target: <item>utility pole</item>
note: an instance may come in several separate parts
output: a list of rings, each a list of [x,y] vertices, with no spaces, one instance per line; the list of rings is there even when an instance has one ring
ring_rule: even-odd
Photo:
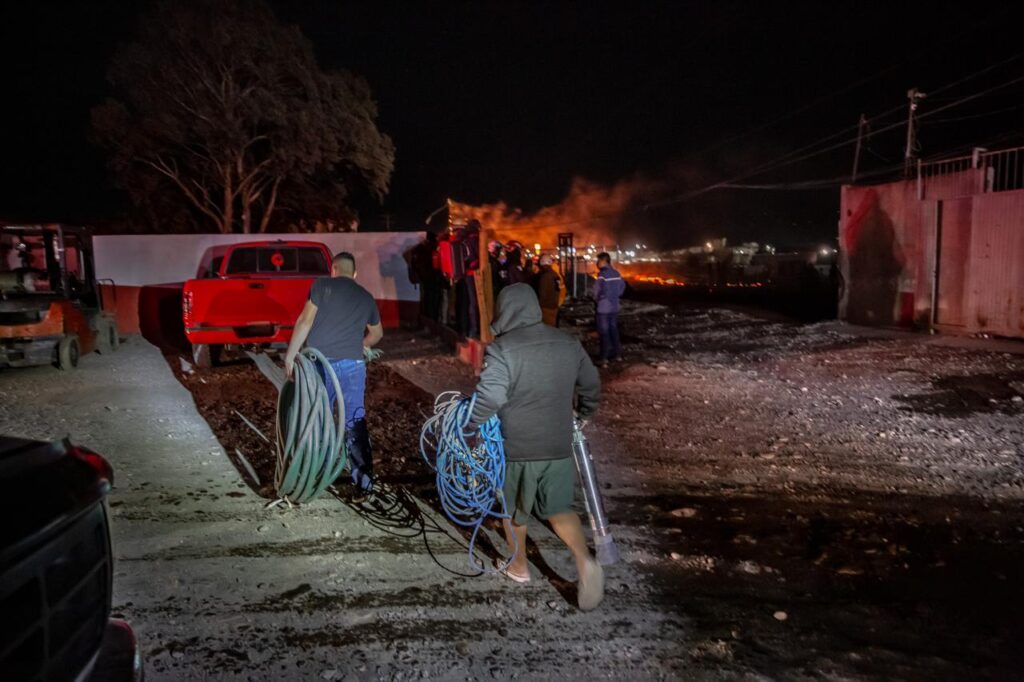
[[[859,120],[858,127],[858,135],[856,143],[851,180],[851,184],[855,184],[857,179],[859,160],[864,132],[867,126],[867,121],[866,116],[862,113]]]
[[[914,151],[916,140],[916,133],[914,121],[915,114],[918,107],[918,102],[926,97],[925,93],[921,92],[915,87],[907,91],[908,103],[907,137],[906,140],[904,177],[909,179],[913,166]]]

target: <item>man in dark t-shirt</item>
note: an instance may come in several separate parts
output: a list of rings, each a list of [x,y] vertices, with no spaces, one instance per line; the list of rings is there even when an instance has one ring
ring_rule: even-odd
[[[293,372],[295,358],[303,344],[317,349],[328,358],[340,384],[345,407],[346,435],[353,482],[363,496],[372,492],[373,472],[371,447],[365,419],[365,393],[366,371],[364,352],[381,340],[383,333],[376,302],[368,291],[355,282],[356,272],[354,256],[344,251],[333,258],[332,277],[316,279],[311,288],[309,298],[295,325],[285,359],[286,371],[290,379]],[[331,404],[335,400],[333,383],[325,375],[324,380]]]

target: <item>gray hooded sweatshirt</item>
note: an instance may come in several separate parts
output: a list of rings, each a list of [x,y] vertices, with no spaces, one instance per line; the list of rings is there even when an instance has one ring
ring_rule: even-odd
[[[514,461],[558,459],[571,456],[574,394],[578,413],[585,419],[596,411],[600,393],[600,380],[597,371],[579,342],[565,333],[542,323],[542,315],[535,292],[527,284],[514,284],[503,289],[497,299],[497,317],[491,326],[496,339],[486,349],[484,368],[476,388],[477,399],[472,416],[473,424],[481,424],[496,413],[501,421],[507,460]]]

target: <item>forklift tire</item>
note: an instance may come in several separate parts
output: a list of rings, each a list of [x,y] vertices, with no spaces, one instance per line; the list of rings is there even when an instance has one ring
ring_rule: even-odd
[[[58,365],[61,370],[69,370],[77,368],[80,356],[80,345],[78,336],[75,334],[68,334],[61,339],[58,346]]]
[[[119,333],[116,323],[112,320],[108,320],[100,324],[97,333],[97,348],[101,354],[107,354],[115,351],[119,348],[120,342]]]

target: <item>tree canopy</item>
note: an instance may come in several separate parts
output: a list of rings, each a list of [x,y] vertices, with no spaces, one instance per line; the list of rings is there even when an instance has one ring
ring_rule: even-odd
[[[310,43],[297,28],[279,24],[263,0],[191,0],[159,2],[141,21],[136,39],[117,50],[107,74],[114,94],[91,112],[97,141],[110,150],[112,173],[137,208],[157,220],[175,200],[188,207],[193,222],[225,232],[260,232],[269,230],[285,205],[294,220],[348,222],[353,214],[347,202],[353,191],[362,187],[379,200],[386,194],[394,162],[393,142],[376,127],[377,108],[366,80],[348,71],[323,72],[317,64]]]

